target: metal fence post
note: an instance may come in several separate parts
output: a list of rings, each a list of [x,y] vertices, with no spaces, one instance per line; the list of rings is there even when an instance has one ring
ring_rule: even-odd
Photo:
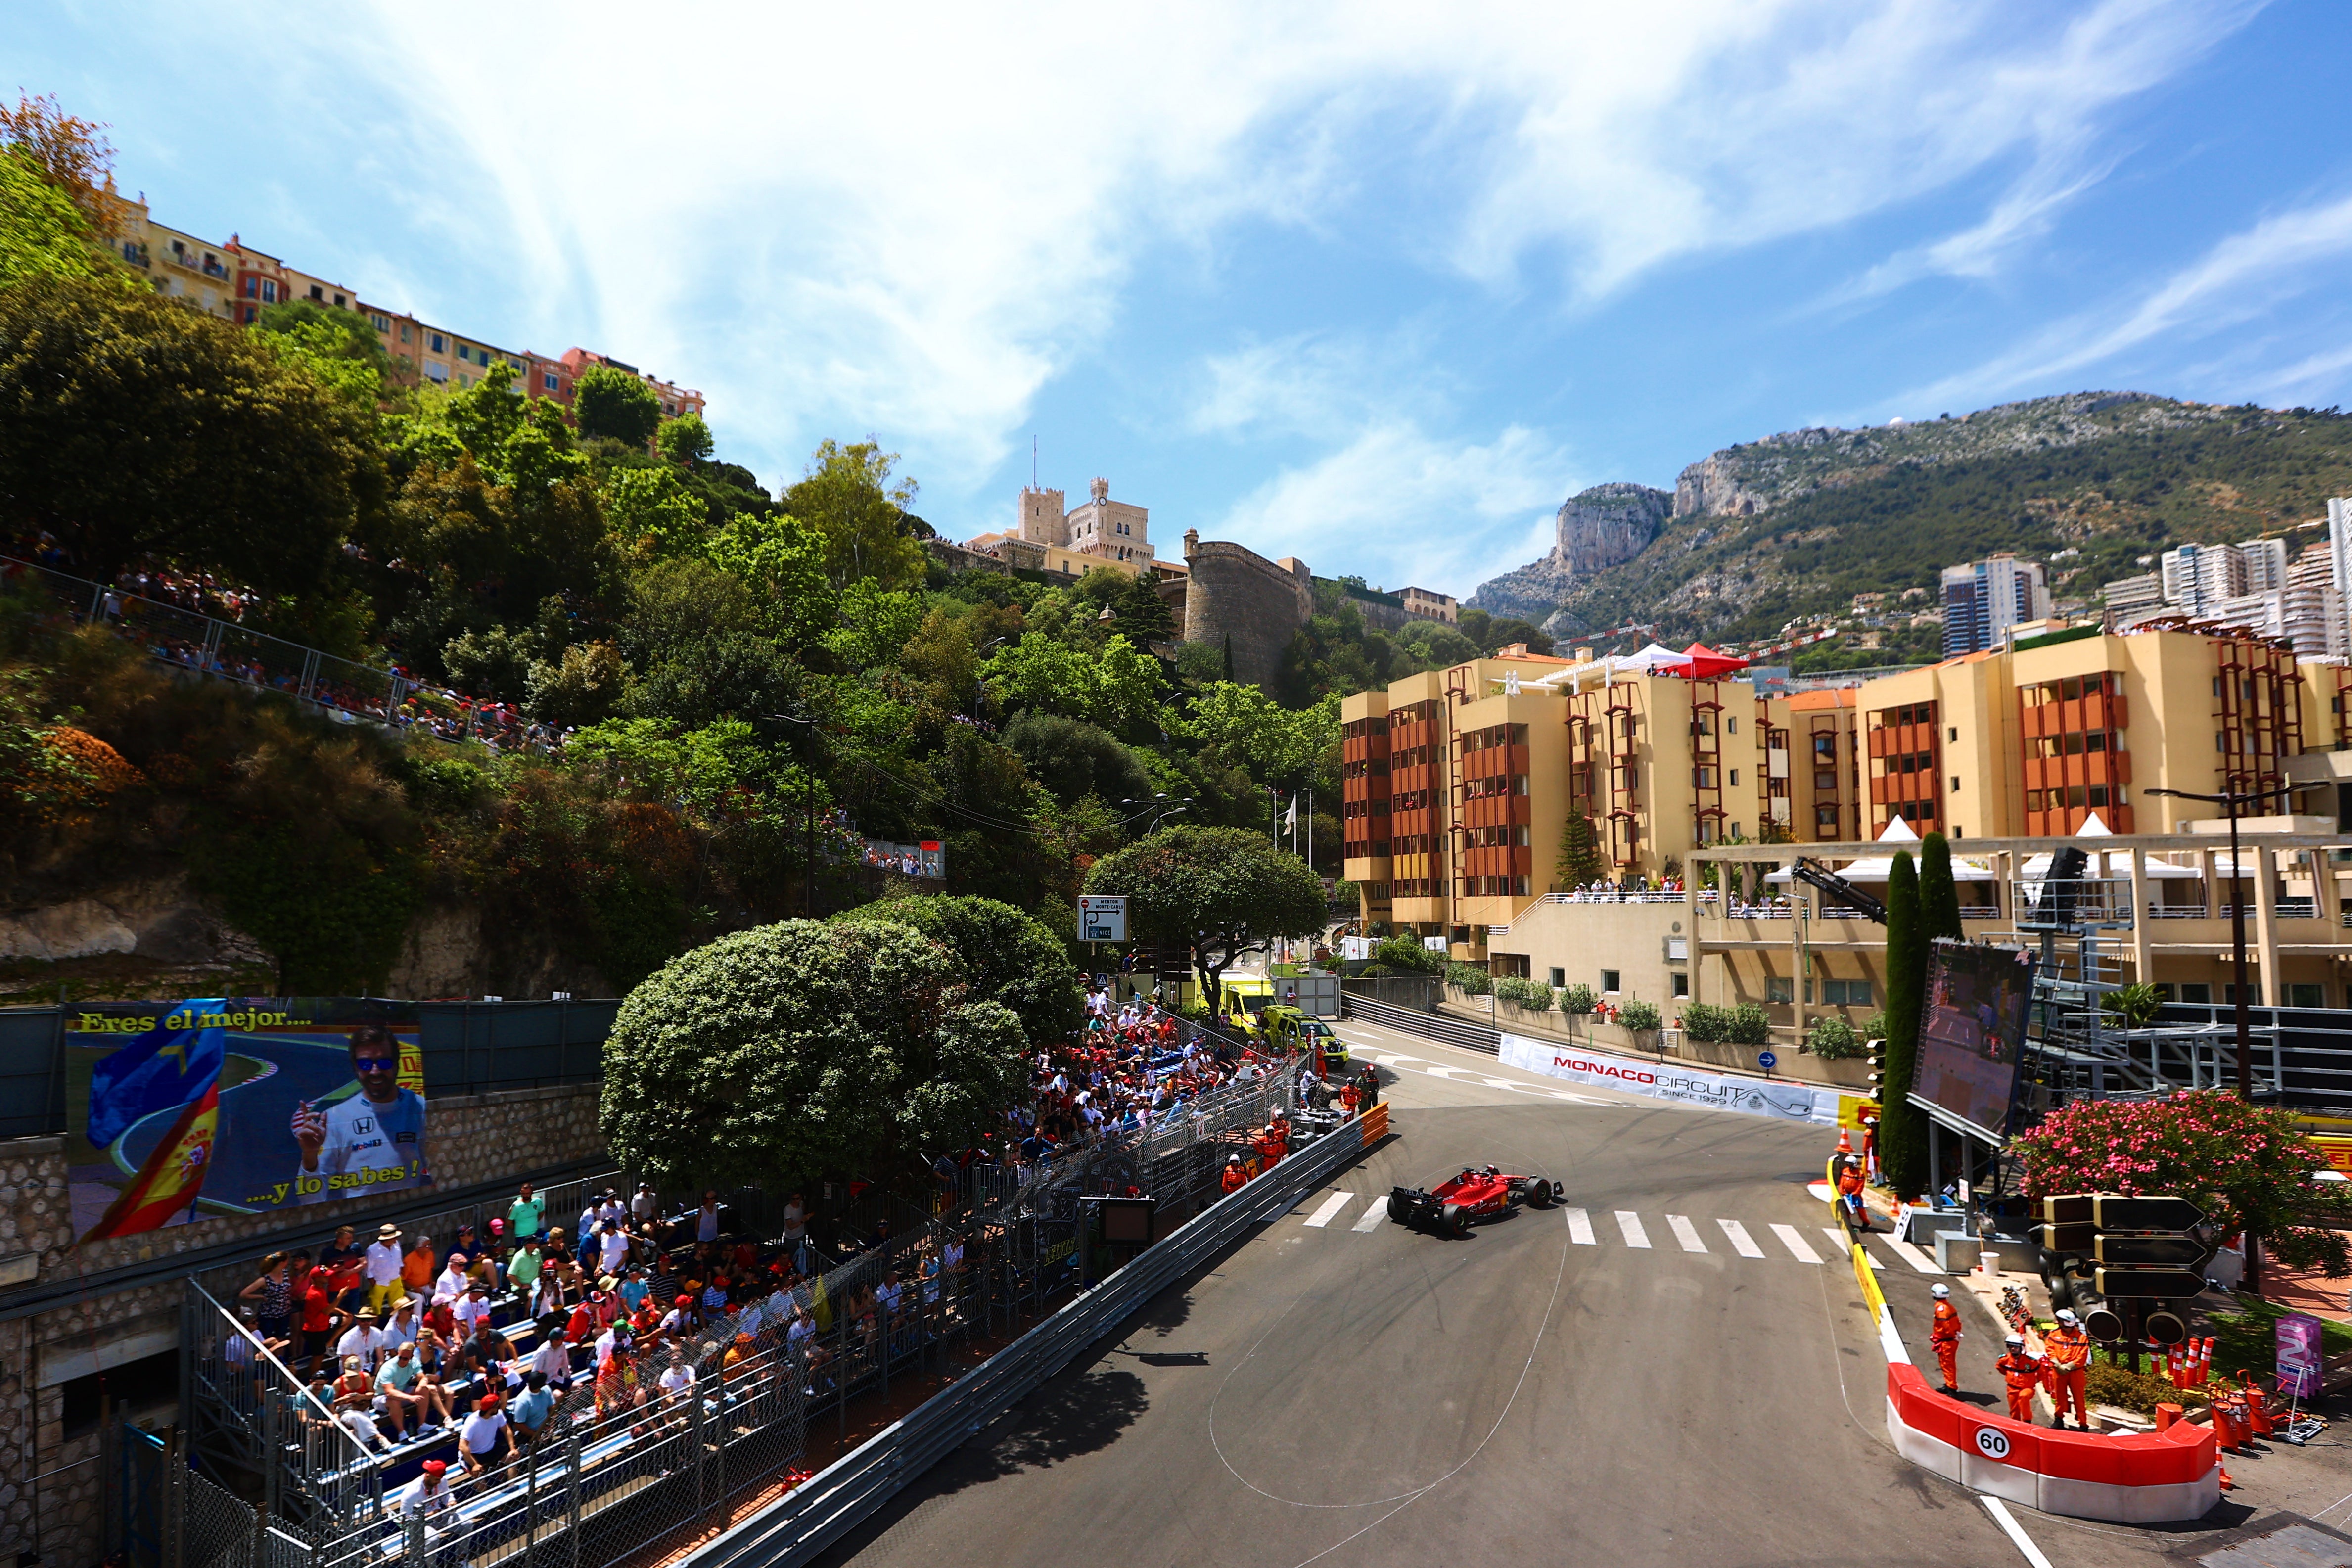
[[[537,1458],[541,1440],[534,1438],[525,1455],[525,1497],[523,1557],[524,1568],[531,1568],[534,1560],[539,1521],[537,1509],[536,1484]]]
[[[182,1568],[184,1543],[186,1481],[185,1430],[175,1425],[172,1429],[164,1452],[163,1473],[164,1494],[159,1556],[162,1568]]]
[[[567,1531],[571,1545],[571,1568],[581,1568],[583,1553],[582,1542],[582,1447],[579,1424],[575,1420],[567,1434]]]
[[[695,1511],[698,1517],[708,1511],[709,1502],[707,1467],[708,1447],[704,1431],[706,1418],[705,1395],[699,1387],[689,1384],[688,1436],[693,1449],[696,1489]]]

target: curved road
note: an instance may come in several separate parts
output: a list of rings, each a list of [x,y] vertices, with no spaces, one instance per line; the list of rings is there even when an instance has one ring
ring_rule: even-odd
[[[1340,1032],[1388,1066],[1401,1135],[1151,1308],[916,1484],[822,1561],[873,1568],[976,1562],[1302,1568],[1307,1564],[2006,1564],[2030,1562],[1973,1493],[1915,1469],[1885,1439],[1884,1360],[1849,1265],[1832,1249],[1827,1207],[1806,1192],[1827,1153],[1823,1131],[1554,1084],[1472,1053],[1349,1022]],[[1488,1160],[1565,1181],[1567,1209],[1528,1212],[1454,1243],[1408,1232],[1379,1216],[1387,1187]],[[2179,1537],[2084,1524],[2018,1510],[2018,1523],[2060,1566],[2165,1563]]]

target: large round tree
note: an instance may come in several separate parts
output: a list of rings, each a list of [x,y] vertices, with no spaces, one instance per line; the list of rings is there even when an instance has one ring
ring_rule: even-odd
[[[999,1001],[973,1001],[961,965],[945,945],[907,926],[873,920],[839,923],[793,921],[730,935],[679,956],[635,989],[623,1005],[605,1046],[602,1119],[614,1158],[666,1180],[734,1185],[805,1179],[828,1171],[856,1171],[884,1179],[919,1173],[929,1154],[971,1142],[995,1127],[1027,1080],[1021,1021]]]
[[[1328,912],[1319,881],[1303,858],[1275,847],[1266,837],[1244,828],[1187,826],[1164,828],[1097,862],[1088,872],[1087,892],[1128,897],[1129,936],[1184,947],[1213,998],[1223,973],[1242,953],[1265,949],[1275,939],[1308,937],[1322,930]]]
[[[912,894],[881,900],[832,917],[836,923],[881,921],[913,928],[945,946],[955,960],[971,999],[1001,1002],[1018,1016],[1032,1047],[1062,1039],[1078,1027],[1084,1015],[1079,976],[1062,941],[1028,913],[1009,904],[983,897]]]

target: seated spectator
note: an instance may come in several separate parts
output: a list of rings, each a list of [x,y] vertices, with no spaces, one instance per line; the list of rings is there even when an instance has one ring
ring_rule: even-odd
[[[353,1315],[352,1326],[346,1331],[334,1349],[339,1361],[347,1363],[356,1359],[371,1378],[385,1343],[384,1334],[377,1325],[377,1314],[372,1310],[363,1308]]]
[[[535,1368],[526,1375],[524,1391],[516,1396],[509,1411],[510,1426],[520,1447],[527,1448],[539,1441],[553,1410],[554,1395],[546,1374]]]
[[[430,1237],[419,1234],[404,1257],[401,1275],[406,1293],[413,1298],[430,1292],[437,1269],[437,1256]]]
[[[493,1473],[514,1458],[515,1442],[511,1428],[502,1410],[502,1399],[497,1394],[486,1394],[460,1427],[459,1454],[467,1475],[480,1477]]]
[[[464,1296],[450,1304],[449,1310],[460,1331],[470,1336],[478,1326],[488,1324],[493,1315],[493,1305],[488,1298],[488,1288],[481,1280],[470,1280]]]
[[[543,1374],[551,1385],[560,1390],[570,1388],[572,1381],[571,1349],[565,1330],[560,1327],[551,1331],[544,1341],[529,1361],[530,1371]]]
[[[507,1266],[506,1274],[509,1284],[520,1294],[528,1303],[535,1299],[537,1283],[541,1273],[542,1262],[536,1239],[527,1238],[518,1247]]]
[[[422,1331],[415,1351],[419,1371],[415,1391],[425,1403],[425,1428],[445,1428],[452,1425],[452,1402],[445,1382],[448,1361],[443,1338],[429,1327]]]
[[[429,1403],[418,1389],[421,1373],[414,1343],[401,1345],[383,1363],[376,1375],[374,1391],[382,1404],[394,1443],[406,1442],[411,1435],[420,1435]]]
[[[464,1252],[453,1249],[448,1256],[446,1267],[432,1284],[432,1298],[436,1302],[446,1303],[454,1301],[464,1295],[468,1282],[467,1257]]]

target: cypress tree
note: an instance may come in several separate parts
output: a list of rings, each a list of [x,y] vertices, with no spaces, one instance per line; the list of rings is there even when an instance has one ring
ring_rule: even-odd
[[[1927,952],[1932,953],[1932,942],[1939,937],[1958,941],[1964,939],[1948,839],[1940,833],[1929,833],[1923,843],[1919,864],[1919,894],[1921,924]]]
[[[1880,1128],[1880,1159],[1885,1184],[1900,1197],[1914,1197],[1922,1193],[1926,1177],[1927,1129],[1925,1116],[1906,1099],[1914,1080],[1928,941],[1924,927],[1919,879],[1908,851],[1899,850],[1894,855],[1889,879],[1886,954],[1886,1079]]]

